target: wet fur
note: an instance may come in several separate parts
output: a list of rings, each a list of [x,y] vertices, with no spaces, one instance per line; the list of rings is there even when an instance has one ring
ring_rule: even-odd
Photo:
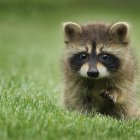
[[[136,95],[137,79],[138,67],[133,52],[129,46],[129,37],[121,43],[115,35],[110,35],[109,31],[113,24],[103,23],[92,23],[81,26],[83,33],[78,35],[78,36],[71,38],[70,43],[68,38],[65,37],[65,41],[66,45],[64,55],[63,61],[62,61],[64,77],[64,96],[63,94],[65,108],[72,110],[76,110],[82,113],[86,113],[97,112],[118,118],[127,118],[134,117],[138,116],[136,101]],[[99,79],[95,79],[85,78],[81,76],[71,69],[70,63],[69,61],[71,57],[75,54],[84,50],[86,48],[79,47],[82,43],[89,44],[92,40],[96,40],[99,49],[102,43],[105,46],[112,46],[110,47],[106,47],[102,48],[113,54],[117,55],[121,63],[121,65],[115,74],[113,74],[109,77]],[[102,97],[100,95],[103,90],[109,92],[115,98],[115,102]],[[122,46],[122,50],[118,47],[118,49],[114,49],[116,46]]]

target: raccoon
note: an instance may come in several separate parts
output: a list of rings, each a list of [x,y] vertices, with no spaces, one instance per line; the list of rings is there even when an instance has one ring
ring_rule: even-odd
[[[130,37],[129,24],[125,22],[110,23],[96,22],[90,23],[83,25],[78,24],[73,22],[66,22],[63,27],[65,47],[63,61],[62,59],[62,64],[64,76],[64,90],[63,99],[65,108],[69,110],[76,110],[82,113],[90,113],[94,114],[96,112],[109,116],[117,118],[124,118],[137,117],[138,115],[137,107],[136,102],[136,92],[137,82],[138,68],[135,56],[130,46]]]

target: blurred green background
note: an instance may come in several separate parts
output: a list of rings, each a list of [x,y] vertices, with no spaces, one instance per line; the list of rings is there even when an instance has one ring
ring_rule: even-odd
[[[60,65],[60,60],[62,56],[64,47],[63,40],[62,23],[66,21],[72,21],[80,23],[84,23],[98,20],[110,22],[114,21],[126,21],[130,23],[131,27],[131,32],[132,38],[131,47],[133,47],[136,53],[138,61],[140,62],[140,46],[139,48],[140,40],[140,4],[139,0],[62,0],[0,0],[0,139],[4,140],[7,139],[16,139],[20,140],[25,139],[45,139],[91,139],[107,139],[111,138],[118,139],[126,139],[130,138],[135,139],[139,139],[140,135],[139,131],[140,129],[140,123],[137,121],[131,121],[126,123],[109,118],[105,118],[97,115],[95,118],[87,117],[77,114],[65,111],[60,107],[58,102],[60,94],[62,93],[62,77]]]
[[[132,36],[132,47],[135,47],[137,53],[139,50],[138,44],[140,44],[139,40],[140,32],[139,28],[140,22],[139,15],[140,11],[139,7],[140,3],[138,0],[105,0],[107,1],[99,0],[43,0],[0,0],[0,61],[1,69],[7,68],[4,70],[11,72],[16,69],[20,71],[18,67],[26,68],[34,72],[38,70],[41,75],[43,70],[44,72],[45,70],[43,78],[45,78],[45,72],[49,73],[50,77],[48,78],[56,77],[60,80],[60,73],[55,69],[59,69],[58,61],[62,54],[63,42],[62,23],[66,21],[74,21],[80,23],[84,23],[97,20],[106,21],[127,21],[131,24]],[[139,53],[138,55],[137,55],[140,60]],[[27,67],[24,65],[28,65]]]

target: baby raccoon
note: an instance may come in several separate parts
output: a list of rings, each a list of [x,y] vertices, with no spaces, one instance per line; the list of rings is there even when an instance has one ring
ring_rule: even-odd
[[[129,27],[127,23],[123,22],[118,22],[113,24],[103,23],[90,23],[85,25],[81,25],[72,22],[64,23],[64,37],[66,46],[65,49],[63,61],[64,83],[64,104],[67,109],[72,110],[76,110],[83,113],[91,113],[96,112],[118,118],[126,118],[133,117],[138,115],[136,104],[136,98],[137,72],[137,64],[134,58],[134,54],[129,45]]]

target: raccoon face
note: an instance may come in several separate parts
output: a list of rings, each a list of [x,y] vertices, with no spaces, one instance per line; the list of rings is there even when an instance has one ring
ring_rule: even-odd
[[[66,47],[66,58],[72,71],[84,77],[91,78],[103,78],[108,77],[115,74],[121,68],[122,62],[125,62],[126,57],[126,53],[128,42],[128,25],[125,23],[120,22],[122,23],[117,23],[113,25],[97,24],[91,24],[83,26],[81,26],[75,23],[66,23],[64,26],[65,39]]]
[[[97,54],[95,50],[91,53],[85,52],[84,51],[73,55],[69,60],[70,66],[73,71],[78,72],[84,77],[97,78],[108,77],[110,73],[110,72],[114,72],[118,70],[120,66],[120,60],[115,55],[104,52]]]

